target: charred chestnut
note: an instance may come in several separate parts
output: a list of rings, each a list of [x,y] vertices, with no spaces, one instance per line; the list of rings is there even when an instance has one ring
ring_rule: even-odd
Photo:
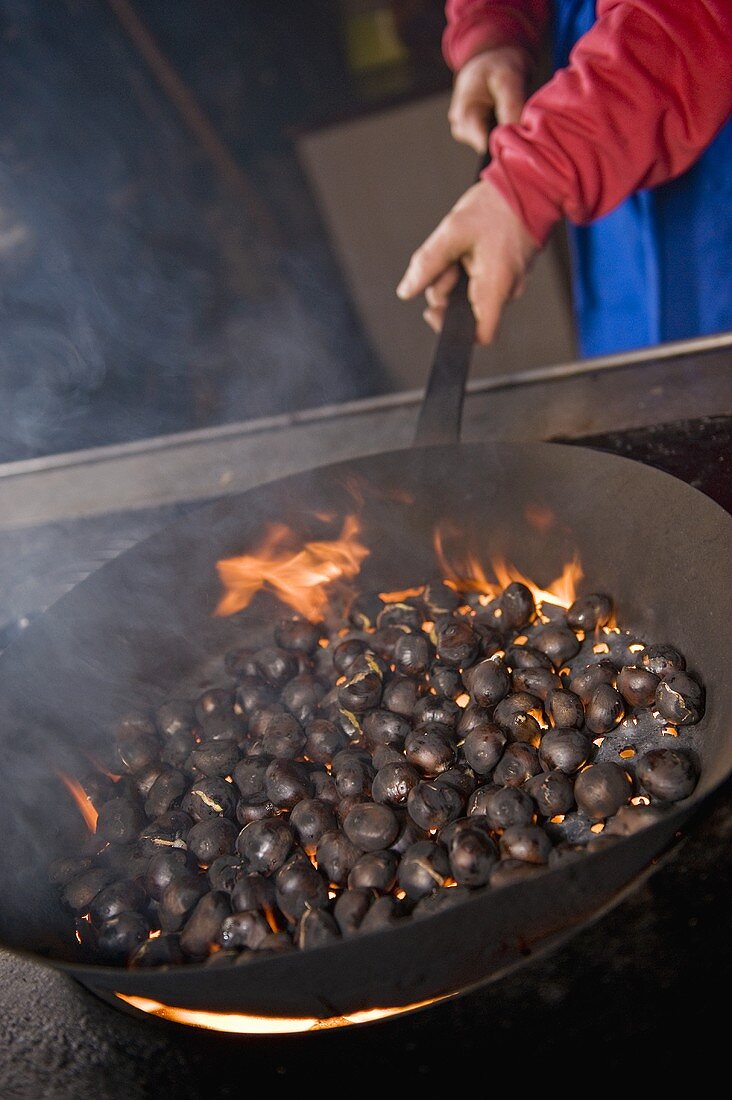
[[[207,884],[203,878],[189,874],[172,880],[164,890],[158,909],[158,916],[163,932],[168,933],[179,931],[194,908],[207,891]]]
[[[539,825],[513,825],[508,827],[501,836],[499,843],[502,857],[521,861],[533,864],[544,864],[548,861],[552,846],[547,834]]]
[[[164,737],[169,737],[182,731],[191,733],[196,730],[197,724],[192,704],[186,700],[174,699],[161,704],[156,713],[156,727]]]
[[[286,650],[276,646],[263,647],[255,653],[254,660],[259,673],[265,680],[277,688],[281,688],[298,673],[298,665],[294,655]]]
[[[156,818],[146,826],[139,834],[138,843],[141,855],[152,856],[162,850],[174,847],[185,848],[187,835],[193,824],[192,819],[184,812],[173,810],[165,813]]]
[[[180,770],[167,768],[159,774],[151,788],[146,800],[144,808],[148,817],[156,817],[174,807],[185,792],[189,782]]]
[[[382,706],[389,711],[393,712],[404,718],[409,719],[412,715],[420,694],[420,687],[415,679],[407,677],[395,677],[385,686],[382,697]]]
[[[185,955],[195,958],[202,958],[208,955],[212,944],[217,943],[222,923],[231,913],[229,896],[221,892],[213,891],[202,896],[183,928],[180,938],[180,946]]]
[[[324,909],[308,909],[302,913],[295,936],[295,942],[297,947],[303,950],[325,946],[336,941],[340,938],[340,932],[333,916]]]
[[[308,760],[322,764],[330,764],[337,752],[346,747],[348,741],[343,731],[332,722],[322,719],[316,719],[309,722],[305,729],[306,735],[304,754]]]
[[[321,680],[309,672],[305,672],[298,675],[288,682],[281,691],[280,697],[283,704],[299,723],[306,723],[315,717],[319,705],[326,692],[325,686]]]
[[[537,668],[542,668],[553,672],[553,664],[551,659],[545,652],[531,645],[517,645],[513,644],[508,646],[505,653],[505,663],[514,673],[518,670]]]
[[[402,806],[406,804],[409,793],[416,786],[420,779],[419,773],[401,756],[397,761],[386,764],[379,770],[374,778],[372,786],[372,796],[376,802],[394,806]]]
[[[400,601],[387,604],[379,614],[376,624],[378,630],[393,626],[403,627],[410,631],[419,631],[423,620],[423,614],[419,607],[407,601]]]
[[[682,654],[672,646],[667,644],[649,646],[643,651],[641,659],[643,666],[655,675],[664,678],[674,673],[686,671],[686,663]]]
[[[407,802],[408,813],[414,822],[425,831],[443,828],[449,821],[461,816],[463,801],[458,791],[450,785],[433,782],[421,781],[410,791]]]
[[[329,882],[339,885],[345,885],[351,871],[356,864],[362,853],[353,843],[344,832],[336,830],[325,834],[319,840],[316,850],[316,858],[318,866],[326,876]]]
[[[502,631],[515,631],[527,625],[533,620],[536,610],[533,595],[528,587],[520,582],[511,582],[503,591],[499,598],[499,605],[502,613],[499,620]]]
[[[226,653],[224,660],[224,665],[228,674],[236,679],[240,679],[258,675],[256,663],[254,659],[255,650],[246,648],[237,648]]]
[[[457,592],[440,581],[430,583],[426,586],[422,596],[422,601],[426,614],[433,620],[443,615],[448,615],[457,610],[461,603],[461,598]]]
[[[456,750],[444,734],[444,727],[423,727],[418,730],[410,732],[406,739],[404,747],[407,760],[424,774],[428,776],[434,776],[445,770],[453,764],[456,758]]]
[[[613,763],[598,763],[587,768],[579,774],[575,782],[574,794],[579,809],[594,821],[600,821],[617,813],[621,806],[626,803],[632,792],[632,782],[624,769]]]
[[[493,778],[496,783],[502,786],[520,786],[528,779],[540,771],[537,750],[528,743],[518,742],[508,745],[493,773]]]
[[[275,627],[274,636],[278,647],[285,650],[308,654],[312,654],[317,649],[322,633],[322,625],[312,623],[306,619],[297,617],[281,620]]]
[[[207,873],[211,889],[231,893],[239,880],[246,874],[245,865],[237,855],[223,854],[215,859],[208,867]]]
[[[623,666],[617,678],[617,688],[630,706],[644,707],[649,706],[654,702],[657,688],[660,681],[658,676],[641,666]]]
[[[343,937],[355,934],[358,930],[360,925],[374,898],[370,890],[366,889],[353,888],[349,888],[341,893],[335,903],[333,910],[334,918]]]
[[[601,659],[572,674],[569,684],[570,690],[580,698],[586,707],[589,702],[590,698],[597,687],[604,684],[613,686],[616,681],[618,670],[611,660]]]
[[[101,924],[122,913],[139,910],[145,903],[145,893],[141,886],[133,881],[119,881],[105,887],[96,895],[91,904],[89,910],[92,920],[97,924]]]
[[[202,865],[209,865],[220,856],[229,854],[233,852],[238,833],[236,825],[231,821],[222,817],[211,817],[199,822],[191,828],[187,838],[188,848]]]
[[[134,912],[124,912],[106,921],[99,927],[97,937],[97,945],[99,950],[109,962],[125,962],[135,950],[147,940],[149,931],[149,924],[141,914]]]
[[[551,819],[554,815],[567,814],[575,805],[573,781],[562,771],[555,770],[538,774],[527,781],[525,788],[534,801],[540,814]]]
[[[347,639],[336,646],[333,652],[333,665],[337,672],[342,675],[347,675],[351,666],[356,660],[362,656],[368,647],[367,642],[360,639],[352,638],[354,639]]]
[[[270,928],[261,913],[250,911],[234,912],[223,919],[219,932],[218,941],[224,948],[249,949],[256,949],[270,932]]]
[[[443,624],[437,635],[437,647],[438,657],[441,663],[465,669],[475,661],[480,651],[480,638],[467,622],[456,619],[452,619]]]
[[[418,701],[414,711],[414,718],[416,726],[435,724],[452,730],[462,713],[460,708],[453,700],[429,694]]]
[[[262,739],[262,750],[265,755],[283,760],[293,760],[302,755],[306,741],[306,736],[297,719],[290,713],[274,716],[268,725]]]
[[[116,750],[116,764],[120,772],[134,775],[145,768],[158,762],[161,747],[155,734],[140,733],[140,734],[128,737],[118,743]]]
[[[537,696],[541,701],[545,701],[550,691],[561,688],[562,684],[559,676],[550,669],[543,667],[528,667],[514,670],[511,678],[513,691],[517,693],[525,693]]]
[[[399,830],[399,823],[393,812],[388,806],[368,801],[354,807],[344,819],[343,829],[349,839],[360,849],[365,852],[377,851],[388,848],[397,837]]]
[[[704,712],[703,692],[698,682],[684,672],[672,672],[659,682],[655,697],[655,703],[659,712],[670,721],[678,725],[694,724],[700,720]]]
[[[353,866],[348,876],[348,883],[349,891],[360,889],[375,890],[385,893],[391,889],[395,882],[398,859],[392,850],[364,853]]]
[[[112,799],[99,807],[97,825],[97,834],[100,838],[115,843],[127,843],[135,839],[145,822],[145,815],[138,803],[124,797]]]
[[[498,854],[494,843],[484,831],[478,828],[460,830],[454,838],[449,850],[449,861],[452,875],[458,885],[474,888],[488,883],[492,869],[498,858]]]
[[[665,747],[648,751],[639,759],[636,771],[637,779],[646,791],[661,802],[675,802],[689,797],[695,788],[698,778],[698,764],[690,752]]]
[[[500,759],[506,743],[506,734],[494,723],[487,722],[482,725],[474,727],[466,736],[463,745],[463,752],[470,767],[479,775],[484,776],[491,773]]]
[[[367,630],[375,627],[379,615],[385,606],[383,602],[376,593],[360,593],[355,599],[349,608],[348,617],[351,624],[360,630]]]
[[[377,709],[369,713],[364,717],[363,724],[364,733],[371,749],[381,745],[388,745],[401,746],[410,730],[410,726],[407,720],[400,715],[390,710]]]
[[[504,829],[514,825],[522,825],[531,823],[535,812],[534,804],[530,796],[521,787],[483,787],[474,792],[468,805],[468,816],[483,816],[491,829]]]
[[[252,871],[268,875],[274,872],[285,862],[294,842],[294,837],[291,829],[284,821],[278,818],[253,822],[243,828],[236,842],[237,851],[247,860]]]
[[[266,878],[256,873],[251,873],[240,878],[231,893],[231,903],[234,911],[247,911],[272,910],[276,902],[275,895],[275,886],[272,878]]]
[[[580,643],[573,631],[561,625],[551,623],[540,628],[533,637],[533,643],[534,647],[547,655],[555,668],[559,668],[574,657],[580,651]]]
[[[235,814],[237,799],[234,785],[219,778],[209,778],[205,777],[196,781],[189,789],[182,801],[181,807],[196,823],[209,817],[218,816],[233,818]]]
[[[510,677],[507,669],[501,661],[492,658],[482,661],[463,672],[463,680],[467,689],[477,704],[486,707],[494,706],[507,695],[510,689]]]
[[[416,901],[442,886],[450,873],[450,866],[447,853],[443,846],[429,841],[422,841],[414,844],[405,852],[399,865],[397,875],[398,884],[410,900]]]
[[[314,848],[322,835],[337,828],[336,818],[332,806],[314,798],[308,798],[296,803],[290,815],[290,825],[305,849]]]
[[[586,711],[585,720],[587,728],[595,735],[605,735],[617,726],[624,716],[625,712],[624,700],[618,691],[609,684],[601,683],[592,693],[586,705]]]
[[[313,788],[307,768],[303,764],[290,760],[280,760],[274,759],[267,767],[265,774],[265,788],[267,797],[275,806],[285,809],[292,809],[301,799],[313,797]]]
[[[585,720],[584,707],[578,695],[571,691],[562,689],[553,689],[547,696],[545,703],[546,714],[550,719],[553,726],[561,728],[582,728]]]
[[[381,674],[369,668],[354,672],[350,669],[350,679],[339,687],[338,694],[340,705],[348,711],[360,714],[378,706],[382,695],[383,683]]]
[[[428,680],[437,695],[449,699],[454,700],[464,691],[464,687],[459,669],[441,662],[434,662],[429,669]]]
[[[212,740],[203,743],[191,753],[189,759],[191,768],[203,775],[222,778],[232,773],[240,757],[238,746],[231,740]]]
[[[588,633],[607,624],[610,620],[613,610],[613,602],[609,596],[598,592],[577,598],[567,611],[567,623],[574,630],[582,630]]]
[[[275,875],[276,898],[278,906],[289,920],[294,921],[300,918],[305,910],[318,908],[328,904],[328,891],[326,882],[323,878],[308,860],[295,856],[288,860]]]
[[[237,688],[236,697],[236,703],[246,715],[251,715],[261,709],[270,705],[276,701],[275,689],[259,676],[248,676],[241,679]]]
[[[578,730],[569,728],[557,728],[544,733],[539,749],[539,759],[542,766],[546,771],[559,770],[568,775],[574,774],[588,761],[591,749],[589,739]]]
[[[129,965],[134,968],[143,967],[160,967],[174,965],[182,962],[183,958],[178,937],[174,935],[160,935],[155,938],[145,940],[129,957]]]

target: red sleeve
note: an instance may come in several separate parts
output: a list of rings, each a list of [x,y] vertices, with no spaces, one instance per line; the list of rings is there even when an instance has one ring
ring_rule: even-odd
[[[608,212],[637,189],[655,186],[679,175],[697,160],[732,111],[732,4],[724,0],[598,0],[598,22],[576,44],[568,63],[526,103],[520,124],[495,128],[490,141],[494,161],[484,174],[500,190],[538,242],[543,243],[552,225],[563,216],[582,225]]]
[[[492,47],[508,45],[520,45],[527,49],[535,58],[538,54],[543,35],[549,20],[549,0],[514,0],[513,4],[501,0],[447,0],[446,9],[447,26],[443,38],[443,53],[448,65],[457,72],[466,62],[479,53]]]

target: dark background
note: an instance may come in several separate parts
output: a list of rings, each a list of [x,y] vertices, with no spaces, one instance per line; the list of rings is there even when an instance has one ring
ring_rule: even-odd
[[[438,51],[443,19],[441,0],[174,0],[0,0],[0,461],[183,430],[355,398],[390,388],[359,325],[293,148],[297,133],[450,85],[450,78]],[[374,11],[389,19],[401,53],[397,59],[361,58],[353,49]],[[219,151],[206,150],[190,126],[197,105]],[[166,62],[189,99],[182,107],[160,76]],[[149,37],[164,59],[145,54]]]

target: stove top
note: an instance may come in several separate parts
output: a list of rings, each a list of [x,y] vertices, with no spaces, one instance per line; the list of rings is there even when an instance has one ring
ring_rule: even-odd
[[[556,1087],[579,1086],[584,1069],[576,1053],[589,1048],[609,1068],[621,1064],[632,1088],[634,1068],[642,1071],[639,1086],[682,1057],[704,1060],[705,1069],[725,1048],[713,1039],[706,1001],[731,959],[729,928],[731,810],[728,790],[719,792],[674,851],[638,890],[547,958],[528,959],[525,966],[480,990],[412,1015],[350,1029],[282,1038],[233,1037],[122,1015],[61,975],[20,957],[0,953],[0,1096],[11,1098],[122,1100],[162,1096],[221,1098],[280,1081],[347,1089],[351,1080],[373,1081],[373,1088],[409,1085],[442,1071],[448,1063],[456,1067],[461,1091],[473,1080],[489,1083],[492,1067],[503,1067],[527,1081],[533,1070],[556,1077]],[[635,458],[678,475],[732,511],[732,417],[718,415],[569,440]],[[54,523],[54,545],[64,544],[64,561],[113,553],[194,505],[178,502],[159,507]],[[19,583],[17,555],[23,557],[23,577],[37,572],[48,546],[37,529],[4,532],[0,538],[0,577],[4,578],[7,607],[33,612],[41,593]],[[67,587],[79,576],[67,575],[62,580]]]

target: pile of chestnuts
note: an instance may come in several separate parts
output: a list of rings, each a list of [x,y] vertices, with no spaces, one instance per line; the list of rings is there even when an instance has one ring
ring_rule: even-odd
[[[98,815],[97,830],[81,854],[55,860],[50,869],[87,958],[114,964],[160,966],[186,962],[241,963],[271,953],[321,946],[425,916],[460,902],[476,890],[494,889],[606,846],[658,819],[667,805],[691,795],[698,778],[698,760],[681,735],[704,715],[703,689],[672,644],[647,644],[613,626],[613,602],[601,593],[580,597],[568,608],[536,603],[529,587],[513,582],[492,598],[436,581],[404,599],[361,595],[337,630],[293,616],[276,624],[273,644],[228,652],[221,680],[194,699],[172,698],[153,714],[126,717],[116,731],[110,777],[97,773],[80,781]]]

